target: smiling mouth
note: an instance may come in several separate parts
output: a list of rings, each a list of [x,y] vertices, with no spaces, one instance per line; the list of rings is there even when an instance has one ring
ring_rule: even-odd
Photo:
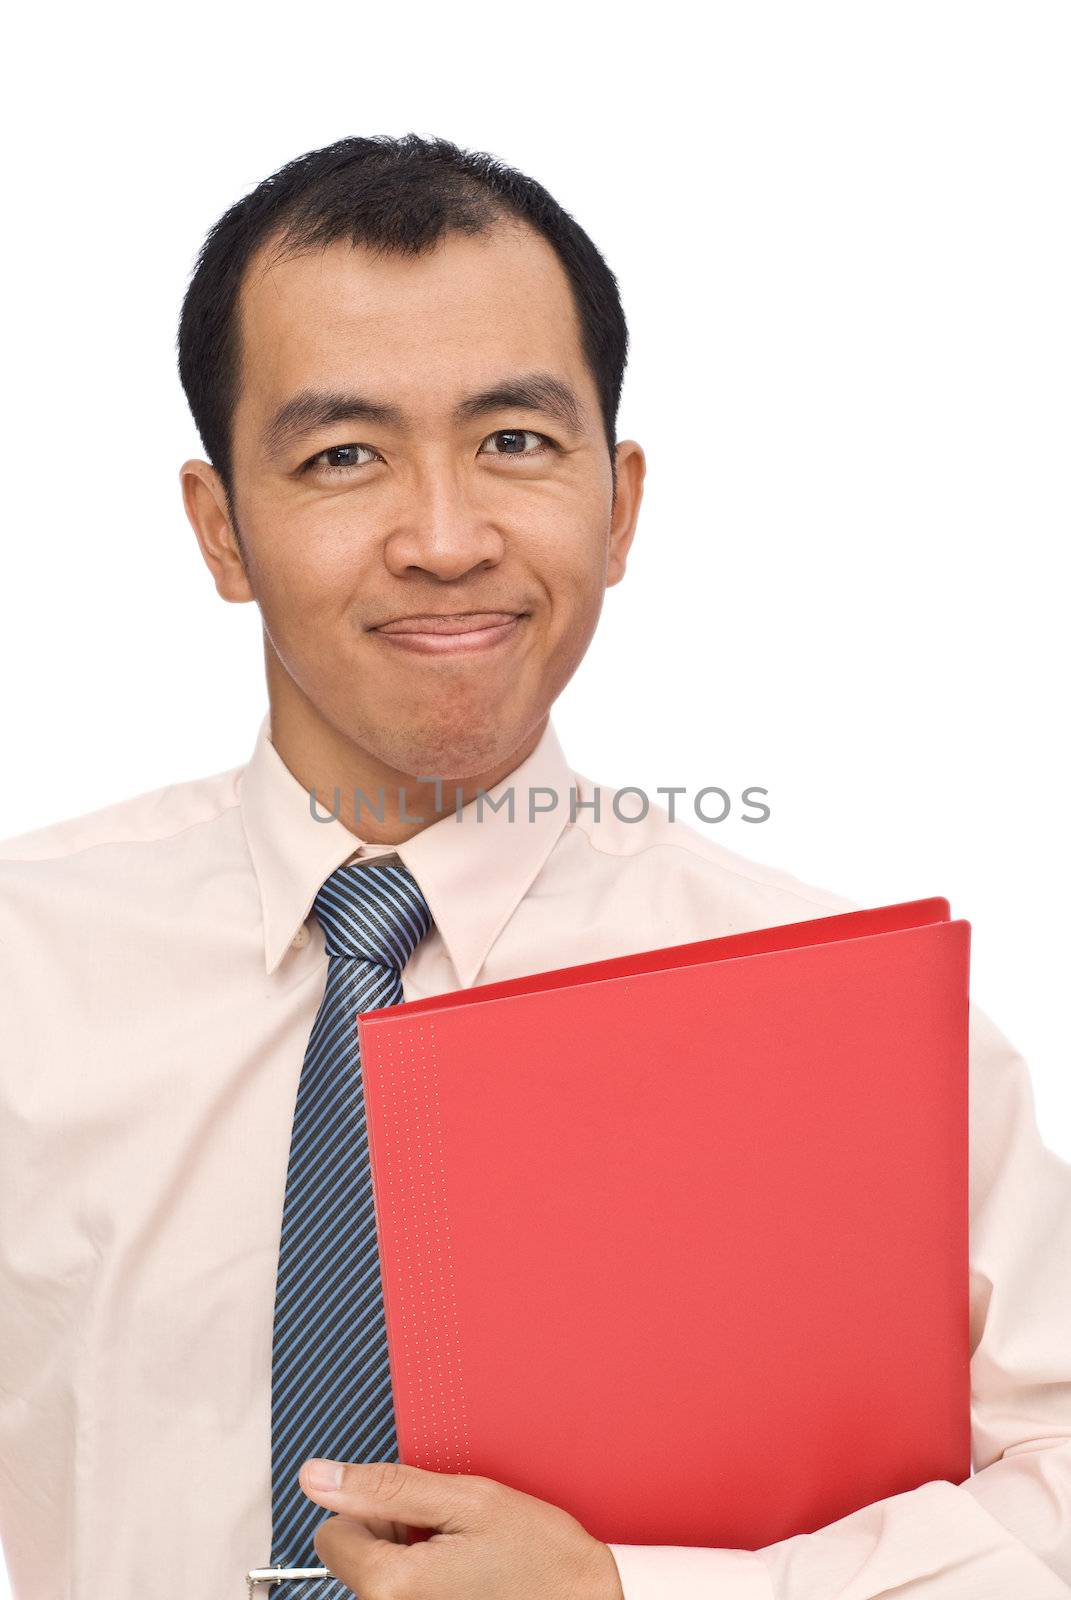
[[[379,626],[374,631],[387,634],[414,633],[458,634],[508,624],[524,613],[499,612],[468,612],[449,614],[418,614],[401,618]]]
[[[468,612],[468,613],[416,615],[397,619],[369,630],[389,641],[394,646],[424,653],[449,654],[469,653],[501,645],[519,633],[529,613],[499,612]]]

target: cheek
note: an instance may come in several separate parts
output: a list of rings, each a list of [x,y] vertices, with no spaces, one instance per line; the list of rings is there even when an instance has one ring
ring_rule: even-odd
[[[273,528],[256,539],[254,547],[258,557],[252,577],[256,596],[267,622],[281,630],[314,630],[317,625],[342,618],[355,595],[369,591],[369,560],[367,544],[348,529],[339,529],[337,518],[330,525],[322,515],[288,518],[283,529]]]
[[[548,543],[542,554],[542,577],[563,626],[567,628],[583,628],[592,613],[598,611],[606,583],[606,544],[589,527],[576,529],[572,536]]]
[[[324,580],[318,569],[310,568],[307,563],[274,563],[255,593],[265,626],[278,651],[308,656],[316,653],[316,641],[323,636],[325,620],[333,601],[337,606],[337,588]]]
[[[546,669],[560,686],[567,681],[585,654],[597,625],[605,592],[605,560],[597,555],[593,556],[589,546],[586,553],[574,550],[567,559],[556,564],[552,576],[548,574],[546,586],[549,597],[549,613],[543,651]]]

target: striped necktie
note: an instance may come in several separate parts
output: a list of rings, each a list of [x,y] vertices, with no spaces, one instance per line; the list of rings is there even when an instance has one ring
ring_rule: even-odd
[[[342,866],[327,879],[313,903],[329,957],[325,993],[313,1025],[297,1091],[285,1192],[275,1302],[272,1366],[272,1567],[322,1567],[312,1542],[315,1529],[330,1514],[305,1496],[298,1482],[299,1466],[312,1455],[353,1462],[398,1459],[361,1078],[356,1013],[403,1002],[401,970],[433,922],[427,903],[407,867],[395,859]],[[275,1583],[268,1592],[272,1600],[341,1600],[352,1592],[337,1579],[316,1578]]]

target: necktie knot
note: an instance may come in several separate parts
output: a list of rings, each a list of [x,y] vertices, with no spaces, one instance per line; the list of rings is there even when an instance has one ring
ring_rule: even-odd
[[[430,909],[414,877],[400,860],[385,862],[350,863],[335,870],[324,883],[314,901],[314,911],[324,933],[328,955],[359,958],[401,971],[433,922]]]

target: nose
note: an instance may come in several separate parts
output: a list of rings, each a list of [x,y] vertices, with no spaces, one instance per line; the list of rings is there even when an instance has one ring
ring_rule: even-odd
[[[460,475],[446,466],[430,467],[415,476],[403,504],[397,507],[394,521],[384,545],[384,557],[389,570],[398,577],[420,570],[444,581],[456,580],[481,567],[494,567],[502,558],[506,544],[501,530],[485,508],[477,504]]]

